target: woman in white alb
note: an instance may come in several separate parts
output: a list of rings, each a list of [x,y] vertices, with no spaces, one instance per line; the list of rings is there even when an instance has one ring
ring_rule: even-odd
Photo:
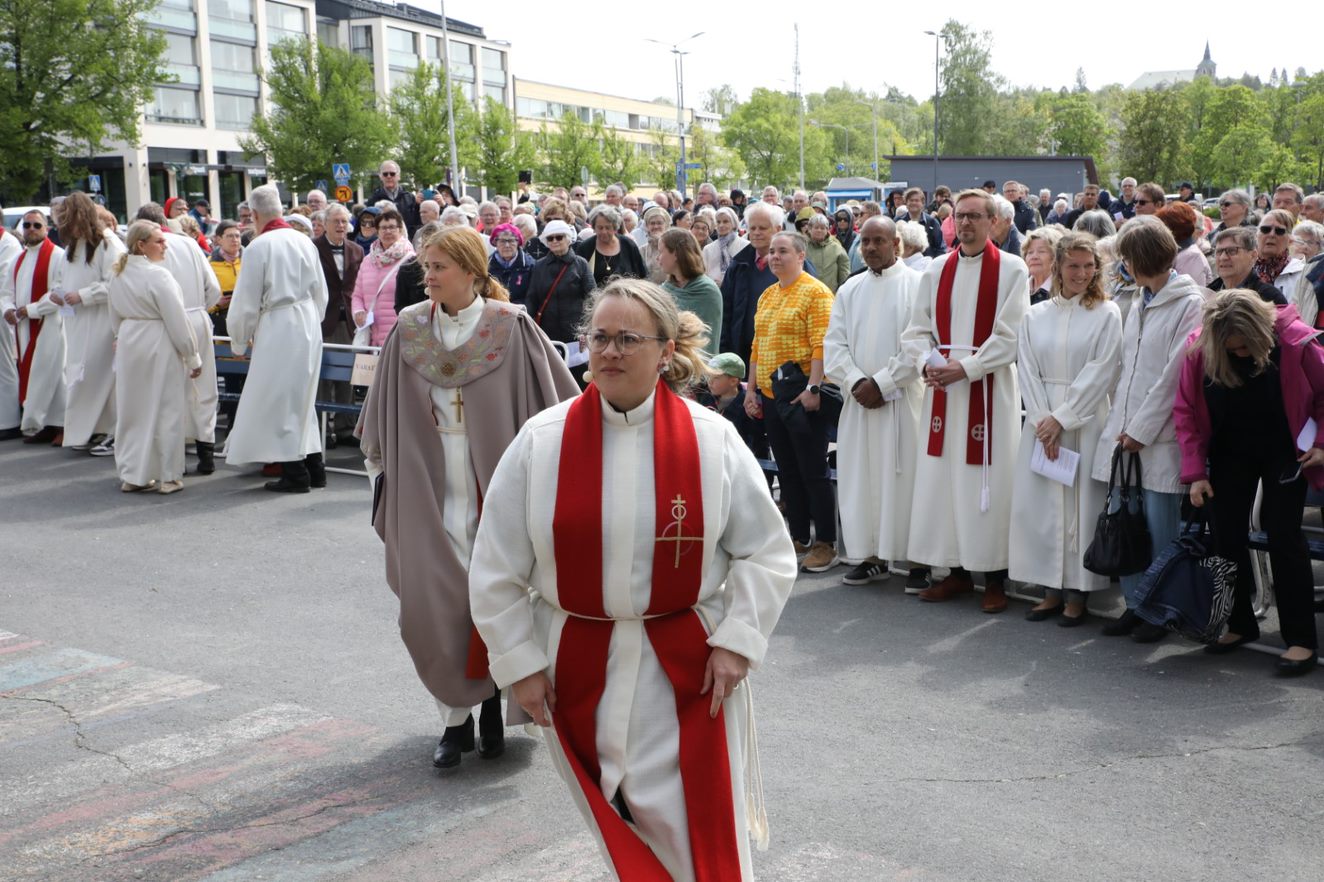
[[[167,243],[159,225],[149,221],[136,221],[130,228],[126,243],[128,252],[119,258],[109,289],[109,312],[116,339],[116,397],[115,458],[124,493],[156,488],[167,495],[183,488],[187,378],[201,375],[201,359],[184,309],[178,284],[162,264]]]
[[[1031,307],[1020,325],[1018,375],[1025,416],[1013,484],[1009,568],[1010,578],[1043,586],[1047,597],[1027,613],[1027,619],[1038,622],[1060,613],[1062,627],[1080,626],[1086,618],[1086,592],[1108,588],[1108,579],[1085,570],[1082,559],[1106,495],[1106,485],[1090,479],[1096,446],[1108,414],[1108,397],[1120,371],[1121,321],[1119,308],[1107,299],[1102,286],[1102,269],[1094,237],[1083,233],[1067,233],[1057,242],[1051,298]],[[1070,486],[1032,471],[1031,461],[1040,443],[1048,460],[1057,461],[1065,449],[1081,455]]]

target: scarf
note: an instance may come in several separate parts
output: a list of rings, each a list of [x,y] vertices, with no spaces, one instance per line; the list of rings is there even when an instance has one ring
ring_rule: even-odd
[[[278,217],[267,223],[260,232],[259,235],[272,230],[281,229],[292,229],[291,225],[282,217]]]
[[[412,245],[406,237],[402,236],[397,242],[389,248],[383,248],[379,239],[374,240],[371,246],[370,257],[378,266],[385,267],[396,263],[414,252]]]
[[[493,252],[493,258],[502,269],[509,269],[519,261],[522,255],[518,249],[514,256],[508,261],[502,258],[498,252]]]
[[[836,237],[845,250],[849,253],[855,238],[855,233],[852,228],[844,232],[837,232]]]
[[[717,240],[719,244],[720,271],[725,274],[731,262],[731,258],[728,249],[731,244],[737,237],[737,232],[732,232],[722,236]]]
[[[723,710],[714,720],[708,717],[709,698],[699,695],[708,656],[707,633],[695,610],[703,576],[704,526],[698,438],[686,404],[660,380],[654,392],[655,408],[653,420],[656,542],[652,565],[651,596],[643,629],[676,696],[681,781],[692,849],[693,877],[700,882],[722,882],[740,877]],[[603,421],[601,395],[592,383],[567,411],[562,441],[553,530],[559,604],[568,614],[559,642],[554,727],[568,763],[597,824],[617,877],[638,882],[665,882],[671,878],[655,855],[611,806],[601,791],[595,716],[606,682],[608,654],[615,625],[605,614],[603,599]]]
[[[1276,257],[1260,257],[1253,266],[1253,272],[1266,284],[1273,285],[1291,258],[1286,252]]]

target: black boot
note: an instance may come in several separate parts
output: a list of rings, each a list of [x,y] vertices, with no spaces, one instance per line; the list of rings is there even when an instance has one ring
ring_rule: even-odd
[[[270,481],[265,484],[265,489],[275,492],[292,493],[307,493],[310,489],[310,476],[308,468],[304,460],[297,460],[282,463],[282,477],[277,481]]]
[[[465,722],[457,726],[447,727],[434,753],[433,765],[438,768],[448,768],[456,766],[460,763],[462,753],[472,751],[475,746],[473,718],[471,714]]]
[[[204,475],[214,473],[215,469],[214,458],[214,443],[202,442],[196,442],[196,447],[198,462],[196,473]]]
[[[478,755],[485,760],[501,756],[504,752],[504,724],[502,713],[500,694],[499,689],[496,694],[482,703],[480,713]]]
[[[318,452],[307,455],[305,462],[312,488],[325,488],[327,484],[326,469],[322,452]]]

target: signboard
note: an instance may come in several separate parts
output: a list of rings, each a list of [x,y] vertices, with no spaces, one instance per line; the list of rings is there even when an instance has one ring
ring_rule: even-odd
[[[326,180],[320,179],[315,182],[315,188],[322,191],[324,193],[329,192],[329,186]]]
[[[332,170],[332,176],[339,186],[348,186],[350,179],[351,172],[349,163],[333,163]]]
[[[351,385],[370,387],[373,381],[379,356],[374,354],[356,353],[351,376]]]
[[[88,176],[88,188],[93,192],[100,192],[102,185],[100,176],[94,174]]]
[[[341,185],[336,188],[335,193],[335,197],[338,202],[345,203],[350,203],[353,198],[353,194],[351,188],[347,186]]]

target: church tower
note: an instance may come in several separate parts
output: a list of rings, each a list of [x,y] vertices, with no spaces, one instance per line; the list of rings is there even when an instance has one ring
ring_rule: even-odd
[[[1209,44],[1207,40],[1203,58],[1197,67],[1195,73],[1196,77],[1205,76],[1214,79],[1216,74],[1216,65],[1211,58]]]

